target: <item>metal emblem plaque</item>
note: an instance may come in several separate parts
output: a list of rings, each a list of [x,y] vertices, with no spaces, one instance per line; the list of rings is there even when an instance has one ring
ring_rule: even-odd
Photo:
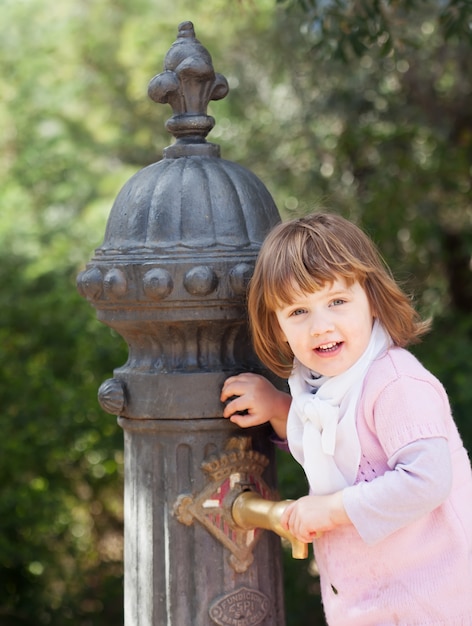
[[[245,587],[241,587],[233,592],[222,597],[212,604],[209,610],[210,617],[214,622],[220,626],[255,626],[263,621],[268,613],[270,604],[268,597],[256,590]]]

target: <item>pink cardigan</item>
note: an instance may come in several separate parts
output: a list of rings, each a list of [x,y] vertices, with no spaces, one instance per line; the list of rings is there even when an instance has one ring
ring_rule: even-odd
[[[323,602],[329,626],[472,626],[472,477],[470,463],[451,415],[447,396],[441,384],[406,350],[394,348],[373,363],[366,377],[358,409],[357,424],[362,451],[361,463],[356,484],[343,490],[345,508],[353,523],[324,534],[314,542],[315,557],[319,569]],[[408,463],[413,463],[422,450],[442,450],[446,477],[442,480],[441,465],[429,463],[430,471],[416,474],[408,472]]]

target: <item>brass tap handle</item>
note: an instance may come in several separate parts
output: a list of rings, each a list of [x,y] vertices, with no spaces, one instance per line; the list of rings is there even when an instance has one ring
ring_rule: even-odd
[[[288,531],[281,526],[280,520],[284,510],[290,504],[291,500],[274,501],[266,500],[258,493],[251,491],[245,491],[237,496],[232,506],[232,517],[236,525],[246,530],[257,528],[261,528],[270,530],[285,538],[291,543],[292,549],[292,556],[296,559],[304,559],[308,557],[308,544],[301,542]]]

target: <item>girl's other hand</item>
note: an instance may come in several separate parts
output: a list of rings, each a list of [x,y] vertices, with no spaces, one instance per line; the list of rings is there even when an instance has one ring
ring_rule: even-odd
[[[245,373],[228,378],[224,383],[220,398],[223,403],[227,402],[224,410],[223,416],[243,428],[260,425],[269,422],[280,437],[285,438],[286,434],[286,421],[291,400],[289,395],[275,388],[271,382],[261,375],[250,373]]]

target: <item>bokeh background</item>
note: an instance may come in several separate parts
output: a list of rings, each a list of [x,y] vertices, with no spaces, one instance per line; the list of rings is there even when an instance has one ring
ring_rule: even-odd
[[[341,213],[367,229],[423,315],[434,317],[434,330],[414,351],[445,384],[466,446],[472,450],[472,193],[472,5],[470,0],[172,0],[0,0],[0,626],[100,626],[123,623],[122,593],[122,433],[113,417],[102,412],[96,400],[98,385],[127,359],[123,339],[96,321],[94,311],[75,291],[75,277],[101,243],[109,210],[121,186],[134,172],[161,158],[163,148],[173,141],[163,127],[172,111],[147,99],[147,83],[159,71],[181,21],[193,20],[197,35],[213,56],[215,70],[227,76],[231,90],[227,98],[209,106],[217,124],[208,139],[221,145],[223,158],[239,162],[257,174],[269,188],[284,218],[323,208]],[[314,563],[296,562],[287,554],[285,567],[287,626],[323,625]],[[280,490],[283,497],[297,497],[306,491],[299,469],[287,455],[280,455]]]

